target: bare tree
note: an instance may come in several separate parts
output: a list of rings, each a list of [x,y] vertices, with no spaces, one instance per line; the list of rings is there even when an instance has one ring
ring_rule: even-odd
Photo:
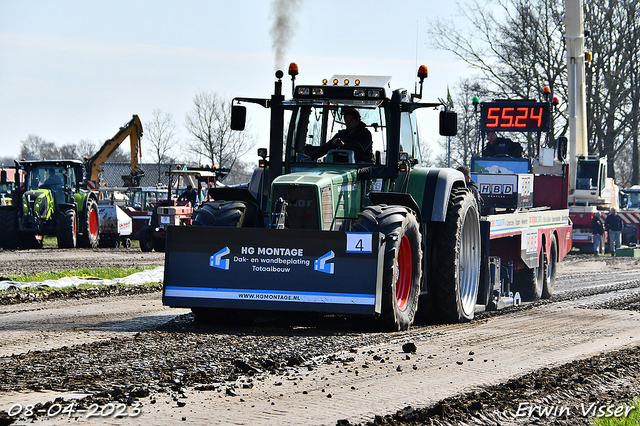
[[[53,142],[49,142],[38,136],[30,134],[25,140],[21,141],[20,158],[23,158],[27,160],[54,159],[60,158],[58,149]]]
[[[14,164],[14,162],[15,158],[6,156],[2,157],[0,157],[0,168],[12,167]]]
[[[477,1],[469,7],[459,7],[469,26],[474,29],[467,34],[455,28],[455,22],[435,21],[431,24],[429,32],[434,46],[451,52],[470,65],[481,72],[480,87],[484,83],[485,90],[496,98],[507,99],[535,99],[542,100],[542,90],[544,86],[549,86],[553,95],[557,95],[561,99],[567,99],[565,52],[562,23],[563,5],[561,0],[490,0],[485,4],[481,4]],[[561,113],[566,107],[566,102],[562,102],[553,119],[559,136],[567,132],[568,124]],[[529,154],[535,151],[535,140],[529,137],[526,141]],[[555,146],[555,136],[552,132],[547,141],[548,146]]]
[[[630,78],[631,94],[631,107],[630,114],[627,120],[631,127],[632,153],[632,173],[631,184],[636,185],[640,184],[640,128],[640,66],[638,63],[640,56],[638,50],[640,50],[640,6],[634,2],[633,7],[629,7],[628,11],[629,33],[630,31],[629,46],[626,50],[631,53],[629,74]]]
[[[429,143],[421,137],[419,141],[420,147],[420,152],[423,166],[429,167],[433,166],[435,162],[433,149]]]
[[[457,29],[454,21],[437,20],[430,23],[429,33],[434,47],[449,51],[482,73],[484,83],[499,96],[509,98],[532,99],[537,98],[543,86],[547,86],[566,95],[566,83],[563,74],[565,66],[564,54],[565,50],[561,25],[562,11],[562,2],[558,0],[490,0],[482,5],[477,1],[464,8],[458,5],[469,26],[474,29],[467,33]]]
[[[162,113],[160,109],[155,109],[152,113],[152,120],[144,124],[145,134],[147,140],[151,146],[150,153],[152,163],[160,164],[170,162],[171,158],[169,152],[177,143],[175,136],[176,126],[170,113]]]
[[[590,140],[590,151],[607,156],[609,165],[609,177],[615,177],[614,165],[616,156],[624,147],[629,138],[627,118],[632,94],[629,82],[629,73],[631,56],[627,50],[630,36],[627,8],[636,1],[624,0],[606,0],[602,2],[585,2],[585,26],[590,29],[591,33],[587,40],[594,52],[594,60],[590,63],[586,76],[588,107],[588,134],[593,137]]]
[[[81,139],[76,145],[76,151],[79,158],[83,158],[87,157],[88,158],[92,157],[97,150],[96,143],[90,140],[86,139]]]
[[[150,153],[151,161],[157,165],[169,163],[173,162],[173,158],[169,154],[170,150],[178,143],[175,137],[176,126],[170,113],[163,113],[158,109],[154,109],[152,113],[152,120],[144,124],[146,138],[150,145]],[[161,181],[161,168],[158,166],[158,181]]]
[[[81,158],[79,154],[78,153],[78,145],[69,143],[70,144],[65,144],[63,145],[58,149],[59,153],[59,158],[62,159],[76,159]]]
[[[487,90],[486,86],[476,79],[465,79],[459,82],[452,98],[456,110],[458,114],[458,135],[451,138],[451,167],[456,167],[460,165],[469,165],[472,156],[476,156],[481,155],[482,148],[481,137],[479,130],[479,110],[473,106],[473,97],[477,95],[480,100],[489,100],[493,94]]]
[[[232,131],[230,127],[230,118],[231,102],[221,97],[214,92],[198,92],[194,97],[193,109],[187,114],[185,126],[193,139],[189,144],[189,149],[200,158],[205,158],[213,165],[232,170],[239,158],[249,152],[253,147],[253,141],[244,132]]]
[[[450,51],[473,67],[481,71],[486,84],[501,97],[531,99],[540,98],[539,89],[547,84],[560,100],[559,108],[554,112],[552,133],[546,144],[553,148],[557,136],[565,135],[569,127],[566,119],[568,94],[567,85],[562,0],[490,0],[485,4],[480,4],[479,0],[470,7],[458,7],[471,30],[467,34],[456,28],[454,22],[436,21],[431,24],[429,32],[434,46]],[[635,147],[630,153],[634,164],[631,171],[633,181],[640,180],[640,150],[638,146],[638,125],[640,121],[640,77],[637,58],[640,48],[639,7],[637,0],[606,0],[602,2],[585,2],[585,27],[591,34],[586,40],[587,48],[594,52],[594,60],[586,68],[587,117],[590,152],[608,156],[609,162],[609,176],[615,176],[614,165],[615,159],[624,149],[625,144],[631,141]]]

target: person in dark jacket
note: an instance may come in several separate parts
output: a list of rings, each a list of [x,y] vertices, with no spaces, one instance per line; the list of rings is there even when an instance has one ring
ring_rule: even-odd
[[[353,108],[344,108],[342,112],[344,119],[346,128],[340,131],[330,140],[318,149],[310,156],[313,161],[325,155],[332,149],[342,149],[353,150],[356,162],[374,162],[372,147],[372,135],[361,120],[359,112]]]
[[[616,255],[616,248],[619,248],[621,245],[621,232],[623,228],[623,224],[622,219],[617,213],[617,209],[613,207],[610,210],[609,214],[605,220],[605,227],[609,233],[610,249],[612,257]]]
[[[197,203],[198,194],[194,190],[192,185],[188,185],[185,191],[178,197],[178,201],[185,201],[190,202],[191,207],[195,207]]]
[[[599,255],[601,251],[602,238],[604,237],[605,230],[603,221],[602,220],[602,216],[600,212],[596,212],[593,218],[591,223],[593,236],[594,250],[595,256]],[[602,244],[602,249],[604,246]]]
[[[498,137],[495,131],[489,131],[487,134],[487,140],[488,142],[483,151],[482,157],[487,157],[506,156],[516,158],[522,157],[523,148],[520,144],[507,138]]]

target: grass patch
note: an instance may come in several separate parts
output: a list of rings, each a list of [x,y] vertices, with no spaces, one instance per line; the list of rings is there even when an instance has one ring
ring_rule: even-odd
[[[605,417],[595,418],[593,421],[594,426],[634,426],[640,424],[640,399],[636,398],[631,405],[620,404],[619,407],[634,407],[629,413],[629,417]]]
[[[64,271],[48,272],[44,272],[32,274],[8,275],[9,280],[17,282],[41,282],[47,280],[57,280],[66,277],[72,277],[76,276],[81,277],[94,277],[104,279],[108,279],[123,278],[135,273],[150,269],[154,269],[157,266],[143,266],[145,267],[122,268],[102,268],[84,269]]]

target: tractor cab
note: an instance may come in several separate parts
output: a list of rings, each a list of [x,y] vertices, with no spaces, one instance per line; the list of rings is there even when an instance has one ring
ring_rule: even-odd
[[[35,162],[33,163],[24,163],[25,176],[24,189],[28,191],[42,192],[42,190],[50,190],[56,204],[71,202],[71,195],[70,188],[75,188],[77,180],[75,168],[70,164],[58,162]]]

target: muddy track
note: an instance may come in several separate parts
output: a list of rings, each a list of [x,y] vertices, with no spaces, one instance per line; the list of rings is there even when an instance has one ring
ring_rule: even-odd
[[[599,403],[621,402],[638,394],[640,350],[631,338],[622,350],[601,352],[615,346],[606,329],[617,327],[638,310],[640,278],[636,259],[595,260],[573,256],[560,268],[555,298],[496,313],[480,313],[470,325],[420,325],[405,333],[363,333],[341,317],[263,317],[261,323],[248,327],[194,325],[192,315],[158,312],[159,293],[139,295],[148,312],[130,320],[113,318],[78,323],[76,331],[62,334],[68,343],[53,345],[52,349],[40,350],[26,338],[15,355],[0,356],[0,375],[8,379],[0,383],[0,410],[8,410],[13,401],[37,397],[45,413],[54,405],[54,396],[61,396],[60,405],[77,399],[86,406],[96,402],[100,407],[110,402],[143,405],[146,422],[159,424],[211,418],[225,419],[224,412],[236,413],[229,421],[289,424],[277,413],[279,408],[291,416],[302,402],[287,404],[286,398],[303,402],[317,414],[294,418],[300,423],[443,424],[522,424],[549,423],[547,418],[516,418],[514,400],[549,407],[565,404],[576,409],[552,419],[558,424],[589,424],[590,417],[577,415],[580,404],[595,401]],[[566,312],[576,309],[576,326],[587,329],[594,312],[604,312],[602,327],[590,336],[572,335],[572,326],[566,326],[564,346],[595,355],[552,368],[554,352],[548,352],[533,338],[516,339],[507,332],[503,340],[489,327],[502,323],[501,330],[521,321],[526,326],[529,316],[557,322],[558,331],[567,321]],[[395,390],[386,396],[399,398],[397,411],[379,402],[367,409],[377,385],[391,379],[390,386],[398,386],[392,375],[407,375],[403,383],[411,384],[411,371],[429,371],[428,393],[418,397]],[[473,341],[485,327],[499,349],[516,340],[515,345],[527,345],[551,360],[537,364],[526,355],[508,355],[534,367],[520,370],[491,352],[487,341]],[[10,315],[46,312],[54,306],[65,312],[93,302],[78,300],[63,300],[6,306],[0,315],[0,321]],[[494,385],[489,378],[469,392],[447,378],[470,376],[505,377]],[[58,331],[45,320],[31,334],[40,334],[40,343]],[[110,257],[98,252],[99,262],[123,263],[128,253],[114,250]],[[49,424],[83,421],[82,416],[65,420],[41,415],[35,420]],[[221,412],[212,413],[198,405],[211,398],[219,402]],[[136,253],[134,261],[156,262],[162,256]],[[66,254],[48,263],[65,270]],[[16,273],[5,270],[5,253],[0,253],[0,274]],[[94,258],[96,252],[77,250],[75,256]],[[357,399],[365,383],[372,389],[370,394]],[[355,407],[335,403],[349,400],[359,401]],[[535,331],[544,335],[546,324],[541,324]],[[451,373],[442,377],[437,374],[444,369]],[[495,360],[495,369],[484,371]],[[30,333],[24,324],[19,332]],[[80,392],[75,397],[65,393]]]
[[[129,267],[162,265],[164,261],[164,253],[142,253],[139,248],[87,249],[67,249],[45,248],[38,250],[28,250],[6,251],[0,250],[0,279],[10,274],[34,274],[42,272],[104,267]]]

